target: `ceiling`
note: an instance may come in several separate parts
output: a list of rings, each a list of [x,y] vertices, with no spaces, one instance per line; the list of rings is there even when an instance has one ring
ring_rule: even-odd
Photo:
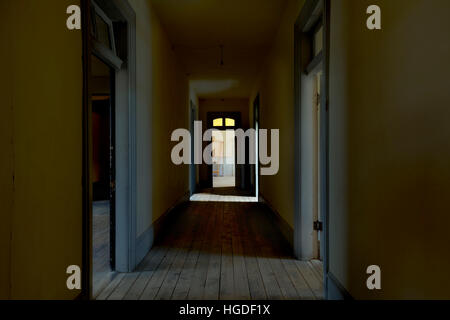
[[[278,28],[282,14],[286,4],[286,0],[152,0],[153,6],[180,59],[185,66],[190,79],[191,86],[200,98],[235,98],[248,97]]]

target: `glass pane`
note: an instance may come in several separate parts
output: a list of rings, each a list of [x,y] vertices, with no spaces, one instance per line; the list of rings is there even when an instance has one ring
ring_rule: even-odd
[[[323,46],[323,27],[322,27],[315,33],[314,38],[314,56],[318,55],[322,50]]]
[[[225,125],[228,127],[234,127],[235,125],[235,121],[234,119],[226,118],[225,121]]]
[[[95,11],[92,7],[91,10],[90,21],[91,19],[90,28],[91,36],[94,38],[96,38],[95,29],[95,22],[96,16]]]
[[[213,126],[215,127],[219,127],[223,126],[223,118],[216,118],[218,119],[214,119],[213,122]]]
[[[95,17],[96,21],[96,25],[97,37],[96,36],[97,41],[98,41],[103,44],[108,48],[112,50],[110,34],[110,29],[108,24],[107,24],[97,13]]]

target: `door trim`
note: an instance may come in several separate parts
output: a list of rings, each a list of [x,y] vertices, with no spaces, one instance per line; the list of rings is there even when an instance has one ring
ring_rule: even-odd
[[[191,163],[189,167],[189,191],[190,197],[196,192],[197,186],[197,179],[195,159],[195,122],[197,119],[197,111],[196,113],[197,107],[191,99],[189,105],[189,120],[190,124],[191,144]]]
[[[91,55],[92,51],[91,44],[91,35],[88,28],[82,27],[82,50],[83,72],[83,92],[82,115],[82,207],[82,286],[80,299],[89,300],[91,295],[92,285],[92,276],[91,272],[92,266],[92,259],[91,255],[92,251],[92,198],[91,175],[90,170],[91,166],[90,151],[89,145],[91,140],[91,129],[90,110],[92,109],[89,88],[89,79],[91,71]],[[89,0],[81,0],[82,26],[89,26],[91,17],[91,8]]]
[[[321,97],[320,130],[320,140],[319,144],[320,160],[320,197],[321,201],[320,206],[320,215],[323,220],[323,229],[321,237],[321,247],[320,249],[323,254],[324,278],[324,297],[328,297],[329,248],[329,131],[329,59],[330,25],[330,0],[307,0],[304,5],[295,23],[294,36],[294,94],[295,148],[295,168],[294,172],[295,186],[295,192],[294,207],[295,211],[294,220],[294,252],[296,257],[301,257],[301,206],[300,201],[302,189],[301,181],[301,103],[302,73],[307,73],[311,70],[310,57],[305,58],[308,54],[309,48],[302,44],[306,36],[318,23],[322,23],[324,32],[322,53],[321,58],[323,76],[321,86]],[[317,64],[318,60],[313,62]]]
[[[122,19],[127,25],[127,59],[121,65],[121,70],[116,70],[115,83],[116,119],[115,123],[116,135],[116,194],[116,238],[115,259],[116,271],[129,272],[133,270],[137,264],[136,257],[136,14],[132,8],[126,0],[107,0],[107,7],[120,13]],[[83,93],[82,120],[82,167],[83,171],[82,182],[83,203],[82,260],[82,286],[81,299],[92,299],[92,178],[91,174],[92,162],[91,158],[92,142],[92,122],[91,115],[92,107],[89,88],[91,69],[90,60],[91,54],[101,55],[101,52],[95,51],[90,31],[91,17],[91,0],[81,0],[82,22]],[[120,148],[120,139],[126,141]],[[104,0],[97,0],[97,5]],[[120,104],[120,112],[117,112]],[[125,154],[125,157],[118,157]]]
[[[241,112],[207,112],[207,124],[206,126],[207,130],[214,128],[218,130],[234,130],[242,128]],[[235,120],[235,127],[226,127],[224,123],[224,127],[213,127],[213,120],[217,118],[231,118]],[[208,165],[208,173],[207,188],[213,188],[213,165]],[[237,173],[238,171],[238,165],[239,164],[235,163],[235,174],[236,184],[235,182],[236,187],[241,184],[237,182],[238,177]]]
[[[255,154],[256,160],[253,166],[254,182],[253,188],[254,196],[259,200],[259,192],[260,188],[259,181],[260,176],[259,173],[259,131],[261,122],[260,121],[260,110],[261,102],[260,93],[257,94],[253,102],[253,127],[256,131],[255,140]]]

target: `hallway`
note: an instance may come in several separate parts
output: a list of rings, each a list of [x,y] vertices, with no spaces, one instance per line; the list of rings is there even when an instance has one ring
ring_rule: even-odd
[[[139,299],[143,300],[160,299],[205,299],[209,300],[248,299],[322,299],[322,265],[320,261],[298,261],[293,258],[289,246],[271,220],[272,213],[266,205],[258,203],[198,202],[186,202],[175,209],[164,227],[165,231],[149,253],[133,273],[120,273],[96,299],[101,300]]]
[[[0,300],[232,299],[413,300],[450,299],[450,231],[450,110],[449,69],[450,0],[389,0],[365,1],[339,0],[86,0],[64,1],[2,0],[0,4],[0,56],[4,64],[0,89],[2,100],[0,111]]]

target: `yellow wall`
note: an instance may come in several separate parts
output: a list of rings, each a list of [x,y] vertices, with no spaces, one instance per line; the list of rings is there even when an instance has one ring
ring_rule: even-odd
[[[294,39],[294,24],[303,4],[304,0],[289,0],[283,15],[279,29],[272,48],[265,63],[259,80],[250,99],[250,105],[251,123],[253,123],[253,101],[259,91],[260,95],[260,128],[267,129],[280,129],[280,158],[278,174],[273,176],[260,176],[260,191],[262,195],[290,226],[293,227],[294,217],[294,150],[293,146],[294,138]]]
[[[10,78],[12,74],[11,63],[5,63],[11,61],[11,55],[11,6],[12,2],[3,0],[0,4],[0,10],[3,14],[0,20],[0,38],[3,44],[0,53],[0,61],[4,61],[2,69],[3,75],[0,79],[0,96],[2,99],[0,110],[0,148],[1,152],[0,161],[0,204],[1,204],[0,217],[0,299],[5,299],[9,298],[10,292],[9,288],[10,284],[10,263],[11,225],[13,198],[13,147],[12,143],[13,125],[12,102],[13,102],[11,82]]]
[[[450,206],[446,198],[450,191],[450,133],[448,122],[450,118],[448,82],[450,50],[445,31],[450,29],[446,13],[450,7],[448,1],[437,0],[432,3],[418,0],[410,1],[355,1],[332,2],[331,27],[330,119],[330,270],[355,298],[449,298],[448,289],[450,260],[446,254],[450,242],[448,230]],[[253,118],[253,100],[257,93],[261,94],[261,128],[280,128],[280,170],[277,176],[261,177],[261,193],[289,224],[293,226],[293,184],[292,175],[294,154],[291,144],[293,140],[293,26],[304,1],[289,1],[277,37],[250,100],[250,119]],[[366,285],[366,267],[371,264],[379,264],[382,271],[382,292],[367,291]],[[382,31],[369,31],[366,27],[366,7],[376,3],[382,7]]]
[[[365,0],[359,1],[346,0],[332,3],[331,22],[330,117],[330,270],[355,298],[450,298],[448,271],[450,267],[449,245],[450,205],[448,198],[450,191],[450,92],[448,88],[450,45],[448,39],[450,2],[446,0],[423,1],[419,0]],[[366,267],[371,264],[379,264],[382,274],[382,291],[370,291],[365,287]],[[372,4],[378,4],[382,10],[382,31],[369,31],[366,27],[365,9]]]
[[[170,161],[171,149],[175,144],[170,141],[172,131],[178,128],[189,128],[189,96],[188,79],[173,50],[172,46],[153,9],[149,0],[129,0],[137,15],[137,142],[138,176],[137,199],[137,230],[138,236],[147,230],[151,224],[176,203],[189,190],[188,166],[176,166]]]
[[[69,299],[76,297],[80,292],[66,289],[66,269],[69,264],[82,265],[82,192],[81,187],[82,117],[82,40],[80,31],[69,31],[66,27],[66,8],[80,1],[1,1],[1,39],[5,46],[1,53],[4,62],[1,90],[2,95],[0,147],[2,151],[0,176],[1,182],[0,276],[0,298]],[[188,190],[188,167],[175,167],[170,160],[170,134],[175,128],[188,127],[188,81],[178,64],[170,44],[147,1],[131,1],[137,13],[138,77],[137,81],[138,147],[138,231],[142,232]],[[159,186],[151,189],[152,184]]]
[[[79,4],[79,1],[45,1],[23,0],[18,1],[2,1],[0,7],[2,25],[1,39],[3,43],[9,29],[11,38],[6,41],[6,54],[11,53],[9,59],[3,59],[3,74],[2,82],[1,133],[1,200],[2,206],[0,274],[0,296],[16,299],[31,298],[74,298],[80,292],[66,290],[66,267],[72,264],[81,265],[82,250],[81,169],[82,134],[81,127],[82,80],[81,31],[69,31],[66,27],[66,8],[71,4]],[[12,172],[16,180],[12,186]],[[10,271],[9,284],[5,280]]]

